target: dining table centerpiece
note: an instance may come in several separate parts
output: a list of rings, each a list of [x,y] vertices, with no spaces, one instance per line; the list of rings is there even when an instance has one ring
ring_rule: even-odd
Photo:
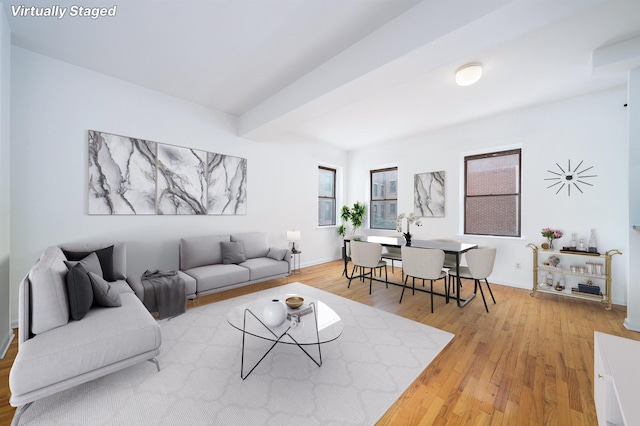
[[[417,226],[422,226],[422,223],[419,217],[415,216],[415,214],[411,213],[408,215],[401,213],[397,218],[397,228],[396,226],[397,231],[403,233],[407,246],[411,245],[412,236],[410,232],[410,225],[414,224]],[[406,232],[403,232],[403,220],[406,219]]]

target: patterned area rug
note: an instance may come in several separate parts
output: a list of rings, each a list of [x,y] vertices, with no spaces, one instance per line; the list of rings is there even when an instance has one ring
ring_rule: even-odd
[[[298,283],[292,283],[279,287],[189,310],[181,316],[161,322],[163,337],[162,353],[158,358],[162,369],[158,373],[153,363],[145,362],[35,402],[22,416],[20,425],[329,425],[373,425],[453,338],[452,334]],[[277,345],[244,382],[240,375],[242,333],[227,323],[225,314],[233,307],[249,301],[285,293],[307,295],[322,301],[338,313],[344,322],[344,331],[337,340],[322,345],[323,366],[318,367],[294,345]]]

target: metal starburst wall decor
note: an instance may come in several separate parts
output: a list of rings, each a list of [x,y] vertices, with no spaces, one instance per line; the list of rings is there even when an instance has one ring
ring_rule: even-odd
[[[558,171],[551,170],[547,170],[552,176],[544,179],[547,181],[556,181],[546,188],[556,190],[556,195],[558,194],[566,188],[567,195],[570,196],[572,187],[583,193],[581,186],[595,186],[587,180],[597,177],[597,175],[591,174],[587,174],[594,166],[587,167],[583,165],[584,161],[580,161],[576,167],[572,169],[571,164],[571,160],[569,159],[566,169],[561,166],[557,163],[555,163]]]

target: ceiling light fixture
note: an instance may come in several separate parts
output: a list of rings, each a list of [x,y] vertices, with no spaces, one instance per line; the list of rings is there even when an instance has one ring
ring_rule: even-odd
[[[481,78],[482,74],[482,66],[477,63],[472,63],[464,65],[457,70],[455,74],[455,78],[456,82],[459,86],[467,86],[471,85],[475,83]]]

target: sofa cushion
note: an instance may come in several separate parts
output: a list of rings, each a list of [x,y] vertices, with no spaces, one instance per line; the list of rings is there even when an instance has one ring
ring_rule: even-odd
[[[222,256],[220,242],[230,242],[230,235],[218,235],[216,236],[192,237],[181,239],[180,244],[179,263],[181,271],[201,266],[222,263]]]
[[[111,246],[92,251],[73,251],[63,250],[65,257],[70,261],[79,261],[94,253],[97,255],[101,269],[101,276],[108,281],[115,281],[113,266],[113,251],[114,247],[112,244]],[[91,271],[85,267],[89,273]]]
[[[254,233],[248,233],[236,234],[231,236],[231,241],[242,241],[244,245],[245,256],[248,259],[266,256],[269,251],[267,234],[256,232]]]
[[[94,301],[96,305],[107,307],[117,307],[121,306],[121,300],[120,295],[116,289],[112,287],[109,283],[100,276],[92,272],[88,272],[94,295]]]
[[[39,260],[31,269],[28,276],[31,288],[31,332],[36,334],[45,332],[68,323],[69,319],[69,305],[66,288],[66,280],[67,268],[64,262],[65,258],[61,249],[57,247],[48,247],[43,253]]]
[[[250,272],[250,281],[258,280],[277,275],[288,274],[289,270],[289,264],[284,261],[279,261],[266,257],[261,258],[247,259],[248,260],[238,265],[247,268]]]
[[[238,264],[244,262],[246,259],[245,255],[244,248],[242,241],[236,242],[221,242],[222,262],[224,264]]]
[[[102,276],[103,272],[98,256],[95,252],[92,252],[80,260],[71,261],[67,260],[64,262],[70,271],[75,265],[80,264],[84,269],[87,273],[92,272]]]
[[[133,293],[121,294],[122,306],[117,308],[93,307],[82,321],[70,321],[67,326],[56,328],[46,333],[40,334],[24,342],[20,349],[10,372],[9,382],[12,394],[21,395],[43,388],[55,385],[69,379],[139,355],[159,348],[162,340],[160,327]]]
[[[68,296],[70,317],[74,320],[80,320],[85,316],[92,306],[94,298],[92,286],[87,271],[80,262],[70,263],[72,262],[65,262],[69,270],[66,276],[66,284]]]
[[[273,248],[274,247],[270,248],[266,256],[275,260],[283,260],[286,255],[288,250],[286,249],[281,249]]]
[[[201,293],[224,287],[231,285],[243,283],[250,280],[250,273],[248,269],[234,264],[217,264],[194,268],[184,271],[189,275],[196,279],[197,293]]]
[[[129,279],[125,280],[121,279],[123,280],[118,280],[111,282],[109,282],[110,286],[120,293],[134,293],[134,291],[130,286],[128,282],[128,280]]]

